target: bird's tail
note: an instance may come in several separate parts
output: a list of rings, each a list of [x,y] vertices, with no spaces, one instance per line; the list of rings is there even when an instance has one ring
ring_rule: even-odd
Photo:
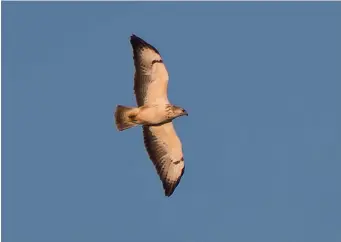
[[[114,115],[115,117],[116,126],[119,131],[123,131],[123,130],[131,128],[137,125],[139,125],[138,124],[135,119],[139,109],[134,107],[130,107],[119,105],[117,105],[116,110]]]

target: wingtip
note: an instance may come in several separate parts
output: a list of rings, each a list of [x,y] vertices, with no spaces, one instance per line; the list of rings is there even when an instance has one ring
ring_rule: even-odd
[[[130,36],[130,42],[133,46],[133,47],[143,44],[144,41],[139,37],[137,35],[133,34]]]
[[[169,183],[165,181],[163,181],[164,194],[166,197],[170,197],[173,193],[175,190],[176,186],[173,186],[176,184],[172,183]]]
[[[166,197],[170,197],[173,194],[180,182],[182,177],[183,176],[185,171],[185,166],[182,170],[181,174],[177,181],[172,183],[168,183],[165,181],[161,182],[163,183],[164,192]]]
[[[145,41],[135,34],[133,34],[135,33],[131,34],[130,38],[130,42],[133,43],[145,42]]]
[[[165,195],[166,197],[170,197],[173,193],[175,189],[167,191],[165,189]]]
[[[134,49],[139,49],[137,48],[145,47],[149,48],[153,50],[158,54],[160,54],[158,50],[153,46],[144,40],[133,33],[132,33],[130,37],[130,42]]]

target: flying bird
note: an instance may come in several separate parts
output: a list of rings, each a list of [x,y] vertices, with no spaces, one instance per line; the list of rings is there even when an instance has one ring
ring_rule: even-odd
[[[189,116],[186,110],[181,107],[173,105],[169,102],[167,93],[169,76],[166,67],[158,50],[144,40],[133,34],[130,38],[130,42],[133,50],[133,57],[135,69],[134,82],[134,92],[136,99],[137,107],[117,105],[116,110],[114,115],[117,129],[121,131],[137,126],[142,126],[144,140],[144,144],[149,156],[153,163],[163,185],[165,196],[171,196],[178,185],[184,173],[185,167],[181,142],[175,131],[172,120],[183,115]]]

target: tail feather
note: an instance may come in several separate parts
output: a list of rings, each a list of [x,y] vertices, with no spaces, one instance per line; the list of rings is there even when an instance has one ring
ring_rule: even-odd
[[[131,128],[139,124],[135,122],[134,123],[138,108],[130,107],[119,105],[117,105],[115,113],[115,118],[116,126],[119,131],[123,131],[123,130]]]

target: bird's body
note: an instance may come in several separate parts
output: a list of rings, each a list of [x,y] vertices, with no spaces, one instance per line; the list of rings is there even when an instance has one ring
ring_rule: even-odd
[[[147,126],[160,125],[165,123],[170,122],[175,118],[179,116],[186,115],[182,111],[182,109],[170,104],[154,104],[150,105],[146,105],[139,107],[126,107],[118,104],[118,112],[116,112],[116,119],[117,126],[120,131],[138,125],[143,125]],[[121,122],[117,119],[120,117],[120,113],[122,115],[127,114],[126,122]],[[123,112],[122,109],[126,109]]]
[[[173,106],[169,104],[164,104],[158,105],[160,104],[155,104],[153,105],[145,105],[139,108],[140,109],[138,114],[137,115],[137,120],[141,121],[143,125],[158,125],[172,121],[175,118],[179,115],[176,111],[176,109],[174,110]]]
[[[144,142],[150,158],[153,162],[163,184],[166,196],[170,196],[174,191],[182,176],[185,168],[182,150],[182,144],[175,131],[172,120],[183,115],[189,115],[183,108],[170,104],[167,96],[168,80],[168,73],[159,52],[152,46],[137,36],[132,35],[130,41],[132,45],[135,69],[134,88],[137,103],[138,107],[131,107],[118,105],[116,109],[115,116],[116,125],[119,131],[131,128],[138,125],[143,125],[143,130]]]

